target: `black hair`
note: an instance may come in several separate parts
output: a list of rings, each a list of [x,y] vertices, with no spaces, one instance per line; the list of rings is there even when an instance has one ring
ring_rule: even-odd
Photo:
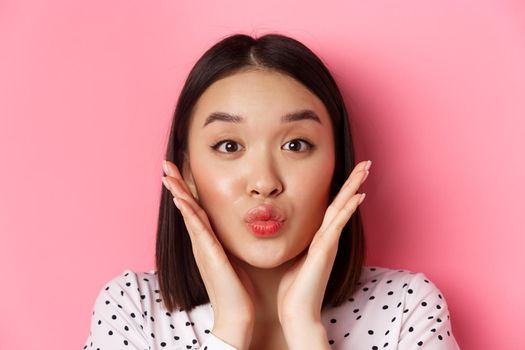
[[[269,70],[288,75],[301,83],[317,96],[324,104],[332,121],[335,150],[335,167],[330,189],[330,203],[335,197],[355,166],[354,151],[346,107],[336,82],[325,65],[312,51],[299,41],[281,34],[272,33],[256,38],[243,34],[235,34],[224,38],[207,50],[191,69],[179,96],[173,117],[165,158],[181,169],[188,144],[189,123],[196,101],[211,84],[220,79],[246,69],[256,69]],[[174,205],[171,193],[162,184],[156,242],[156,266],[162,300],[170,312],[176,307],[188,310],[210,301],[192,252],[191,241],[181,213]],[[349,298],[357,288],[365,258],[365,237],[360,212],[358,207],[341,232],[337,253],[325,292],[322,308],[328,305],[336,307]]]

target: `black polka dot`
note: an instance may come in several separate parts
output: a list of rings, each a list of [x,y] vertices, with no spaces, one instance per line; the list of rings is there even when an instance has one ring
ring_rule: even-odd
[[[443,298],[427,278],[421,284],[421,275],[405,270],[397,270],[378,268],[371,268],[364,271],[356,285],[356,291],[346,302],[332,309],[327,308],[323,318],[331,327],[328,340],[329,345],[343,349],[348,347],[349,342],[357,342],[359,347],[366,349],[387,349],[395,347],[389,339],[398,339],[400,330],[406,329],[410,336],[421,335],[419,339],[412,338],[410,347],[423,347],[423,341],[428,346],[452,336],[451,331],[441,327],[450,328],[448,322],[451,316],[444,312],[447,308]],[[123,337],[139,330],[151,336],[150,342],[155,342],[159,348],[179,348],[194,349],[199,341],[189,336],[201,328],[207,336],[212,333],[210,328],[213,318],[203,319],[213,315],[212,306],[209,302],[204,312],[194,313],[178,306],[169,311],[165,308],[156,273],[139,274],[126,272],[126,279],[103,285],[105,298],[92,309],[93,321],[88,340],[83,349],[91,348],[95,349],[97,343],[96,334],[102,334],[106,342],[116,348],[122,347],[137,348],[133,341]],[[407,317],[409,312],[412,320],[427,320],[406,325],[402,324]],[[410,297],[405,300],[403,288]],[[438,298],[442,300],[437,303],[431,298]],[[435,337],[424,338],[435,333]],[[367,339],[368,345],[363,344]],[[431,315],[438,312],[444,313]],[[203,349],[208,349],[204,344]],[[364,338],[367,333],[369,337]]]

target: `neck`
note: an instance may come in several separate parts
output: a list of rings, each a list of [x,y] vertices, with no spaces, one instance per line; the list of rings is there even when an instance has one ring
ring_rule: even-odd
[[[295,260],[295,258],[288,261],[276,267],[269,269],[255,267],[247,263],[232,256],[229,257],[248,274],[253,285],[255,295],[253,300],[255,307],[255,324],[279,324],[279,321],[277,305],[277,297],[279,284],[283,275]]]

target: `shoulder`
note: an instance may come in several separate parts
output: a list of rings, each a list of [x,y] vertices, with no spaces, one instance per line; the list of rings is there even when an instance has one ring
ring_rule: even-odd
[[[364,266],[358,285],[358,290],[354,293],[355,297],[364,296],[375,298],[383,298],[391,296],[403,297],[401,300],[405,308],[414,308],[420,302],[424,307],[431,302],[436,304],[437,310],[447,305],[441,291],[435,283],[422,272],[418,272],[406,269],[396,269],[378,266]],[[439,305],[440,300],[445,305]]]
[[[148,292],[155,291],[158,287],[158,280],[156,271],[151,270],[147,272],[141,271],[134,271],[130,269],[124,269],[119,275],[112,277],[109,281],[105,283],[103,289],[106,291],[113,290],[111,291],[119,290],[117,291],[132,292],[139,291]]]
[[[123,347],[143,348],[148,346],[149,340],[145,331],[152,332],[148,322],[152,308],[148,306],[155,294],[157,280],[154,272],[135,272],[126,268],[122,273],[112,278],[102,286],[96,298],[93,308],[90,331],[85,348],[89,345],[94,347],[109,347],[115,349]]]
[[[438,287],[425,273],[414,271],[407,269],[396,269],[378,266],[364,266],[361,277],[358,284],[361,290],[366,292],[373,289],[377,291],[388,290],[386,294],[400,293],[406,295],[407,300],[433,296],[438,299],[443,299],[442,293]]]
[[[402,349],[425,345],[430,346],[440,346],[447,349],[458,349],[457,343],[452,333],[451,323],[448,305],[443,294],[440,289],[425,273],[402,269],[394,269],[377,266],[365,266],[362,275],[360,289],[354,294],[361,297],[360,303],[364,305],[369,304],[374,298],[378,309],[372,309],[375,316],[381,316],[383,311],[395,310],[393,314],[389,314],[391,327],[396,323],[398,324],[399,345]]]
[[[370,288],[374,286],[379,286],[375,288],[395,286],[397,287],[401,284],[401,288],[407,288],[407,293],[410,288],[407,287],[423,284],[423,283],[433,288],[437,288],[435,284],[422,272],[413,271],[408,269],[397,269],[379,266],[364,266],[362,272],[358,285],[363,285],[363,288]],[[413,294],[414,290],[413,290],[408,293]]]
[[[125,313],[132,319],[140,319],[144,318],[148,315],[148,311],[160,307],[161,303],[157,276],[154,271],[144,272],[137,272],[130,269],[125,269],[118,275],[113,277],[102,286],[95,300],[93,314],[98,313],[106,316],[110,314],[114,316],[115,312]]]
[[[200,338],[202,347],[229,350],[235,350],[231,346],[215,336],[210,331],[213,325],[213,311],[210,304],[205,304],[190,310],[175,308],[174,312],[167,312],[160,293],[157,273],[153,270],[146,272],[137,272],[130,269],[126,269],[118,275],[112,278],[102,286],[95,302],[92,317],[89,336],[86,341],[84,348],[138,349],[167,347],[193,349],[198,348]]]

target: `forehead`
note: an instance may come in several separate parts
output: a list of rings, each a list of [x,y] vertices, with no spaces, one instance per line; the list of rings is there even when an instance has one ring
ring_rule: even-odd
[[[302,84],[293,78],[284,74],[273,71],[249,70],[234,74],[219,80],[210,85],[200,97],[195,106],[192,124],[202,128],[210,114],[223,112],[240,116],[248,122],[259,121],[269,122],[274,120],[279,124],[284,115],[301,110],[312,110],[319,118],[322,124],[330,124],[329,116],[322,101]]]

